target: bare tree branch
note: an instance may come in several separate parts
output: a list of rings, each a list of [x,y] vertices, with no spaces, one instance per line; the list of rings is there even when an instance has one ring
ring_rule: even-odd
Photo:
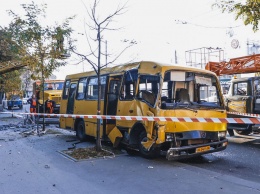
[[[87,35],[86,29],[84,25],[84,29],[85,31],[86,37],[90,51],[91,51],[90,54],[91,54],[97,58],[97,57],[95,53],[96,52],[98,48],[97,47],[94,51],[92,48],[91,44]]]
[[[98,0],[94,0],[94,1],[91,8],[90,6],[90,10],[86,7],[84,3],[83,3],[87,11],[87,13],[90,19],[90,24],[86,23],[85,27],[85,35],[86,33],[87,42],[89,50],[90,50],[89,55],[85,55],[80,53],[75,50],[77,49],[72,49],[72,51],[82,59],[81,61],[85,60],[86,61],[92,66],[97,75],[98,85],[98,96],[97,111],[97,115],[99,115],[101,110],[101,82],[100,73],[102,68],[106,66],[107,66],[107,60],[105,65],[101,65],[101,58],[104,56],[110,56],[107,52],[105,53],[102,52],[102,46],[104,43],[103,39],[104,39],[103,33],[107,30],[109,30],[114,31],[118,29],[114,28],[109,28],[109,25],[113,22],[113,18],[120,15],[124,13],[125,7],[126,6],[120,6],[118,5],[117,9],[111,14],[107,16],[102,20],[98,17],[100,17],[97,12],[97,10],[99,2]],[[97,151],[101,151],[100,130],[100,119],[97,120],[96,141],[96,147]],[[115,59],[110,62],[111,63],[112,63],[118,59],[126,49],[133,45],[134,44],[131,44],[124,49],[117,55]],[[86,27],[87,25],[90,31],[95,31],[96,33],[96,37],[91,36],[90,33],[86,32],[87,31]],[[96,49],[93,49],[91,42],[92,39],[94,45],[96,45]],[[91,58],[91,57],[96,59],[97,60],[96,64]]]
[[[107,65],[110,64],[114,63],[126,50],[132,46],[134,45],[129,45],[123,49],[114,59],[114,60],[111,61],[107,63]]]

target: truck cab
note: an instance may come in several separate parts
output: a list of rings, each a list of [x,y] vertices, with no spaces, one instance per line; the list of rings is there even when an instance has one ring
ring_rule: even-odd
[[[251,77],[247,78],[232,79],[231,84],[227,97],[226,95],[226,103],[227,111],[229,111],[228,117],[232,118],[239,117],[245,118],[250,116],[243,115],[243,113],[256,114],[260,114],[260,77]],[[253,132],[254,131],[259,132],[259,127],[258,125],[250,124],[228,124],[228,128],[229,132],[230,135],[234,135],[233,130],[234,130],[239,134],[243,135],[247,135]],[[241,115],[234,114],[237,112],[238,113],[242,113]]]

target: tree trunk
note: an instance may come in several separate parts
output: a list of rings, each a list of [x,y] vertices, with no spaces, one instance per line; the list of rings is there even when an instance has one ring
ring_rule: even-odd
[[[42,84],[42,104],[43,108],[42,106],[43,110],[43,113],[45,113],[45,103],[44,99],[45,101],[44,96],[44,85],[45,81],[44,76],[44,63],[43,65],[44,61],[44,57],[43,55],[45,54],[42,54],[41,64],[42,76],[42,82],[41,80]],[[43,126],[42,130],[45,131],[45,117],[43,114]],[[39,118],[39,115],[38,116]]]
[[[98,41],[98,45],[99,43],[98,48],[99,46],[98,51],[98,68],[97,72],[98,80],[98,98],[97,111],[97,115],[100,115],[101,103],[101,87],[100,74],[100,70],[101,64],[100,66],[101,50],[101,45],[100,30],[100,26],[98,26],[98,35],[97,33]],[[97,131],[96,136],[97,134],[96,141],[96,149],[97,151],[101,151],[102,150],[101,145],[100,133],[101,119],[97,119]]]

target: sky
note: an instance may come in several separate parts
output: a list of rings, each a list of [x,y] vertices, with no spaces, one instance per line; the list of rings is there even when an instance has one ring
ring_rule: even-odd
[[[244,26],[242,20],[236,20],[233,14],[222,13],[219,9],[213,9],[212,5],[216,0],[122,0],[100,0],[98,12],[100,18],[103,18],[114,11],[118,5],[126,5],[125,13],[115,18],[109,26],[120,30],[106,32],[103,34],[107,44],[108,51],[112,56],[116,56],[125,46],[124,40],[134,40],[137,44],[126,50],[115,63],[118,64],[133,61],[149,60],[167,63],[177,63],[181,65],[187,65],[187,55],[188,51],[204,47],[219,48],[223,49],[224,54],[222,58],[227,60],[230,58],[243,56],[247,55],[247,41],[259,41],[260,36],[259,32],[253,34],[252,26]],[[34,0],[39,4],[46,3],[47,5],[45,25],[50,24],[61,23],[66,18],[75,15],[75,19],[70,23],[74,31],[73,37],[78,40],[76,45],[81,53],[89,53],[87,40],[84,34],[90,33],[85,24],[89,19],[86,9],[91,5],[92,0]],[[0,13],[0,25],[4,26],[8,24],[11,18],[7,14],[6,10],[12,10],[16,13],[23,13],[20,4],[33,2],[29,0],[1,0]],[[58,79],[64,79],[66,75],[79,72],[91,70],[91,66],[86,63],[78,63],[79,59],[72,56],[68,61],[70,63],[54,72]],[[231,48],[231,42],[235,38],[239,44],[238,48]]]

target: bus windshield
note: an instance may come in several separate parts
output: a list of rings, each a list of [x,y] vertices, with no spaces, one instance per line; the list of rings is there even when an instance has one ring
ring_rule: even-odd
[[[188,105],[190,106],[209,107],[220,107],[220,99],[219,90],[217,87],[217,78],[212,75],[195,73],[191,72],[171,71],[167,71],[165,75],[163,83],[162,90],[161,100],[162,108],[165,107],[165,103],[173,103],[165,108],[176,107]]]

